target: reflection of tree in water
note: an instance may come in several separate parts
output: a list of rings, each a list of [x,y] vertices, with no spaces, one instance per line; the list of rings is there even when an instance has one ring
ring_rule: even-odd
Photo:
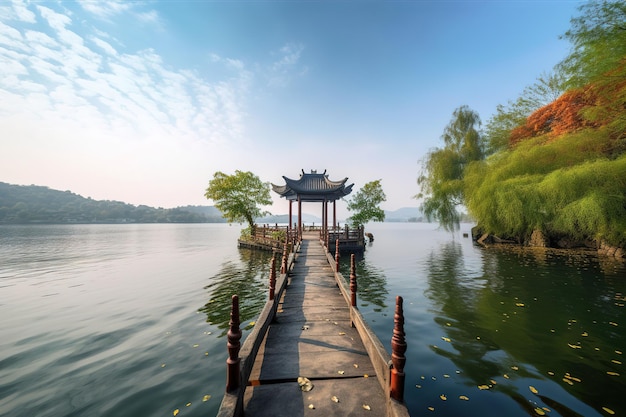
[[[615,371],[613,363],[615,352],[621,351],[626,342],[626,336],[609,323],[626,322],[626,309],[620,307],[611,297],[616,291],[622,293],[624,282],[617,289],[591,265],[589,259],[573,260],[571,254],[567,257],[546,253],[538,260],[536,253],[527,251],[520,252],[491,250],[482,252],[482,271],[472,271],[465,265],[461,245],[451,242],[442,246],[440,251],[432,253],[426,262],[429,286],[426,295],[433,301],[435,321],[450,344],[431,348],[436,353],[453,361],[468,379],[467,384],[489,384],[490,380],[499,380],[497,390],[508,395],[513,400],[526,407],[528,403],[525,390],[516,385],[515,380],[519,378],[546,379],[548,375],[572,395],[597,409],[619,397],[626,387],[623,381],[615,378],[609,382],[606,378],[607,372]],[[541,395],[541,401],[565,415],[578,415],[575,411],[554,399]],[[573,385],[564,380],[566,375],[572,375],[583,381]],[[506,373],[511,380],[501,379]]]
[[[386,308],[385,300],[388,294],[387,283],[386,277],[383,271],[370,263],[362,256],[355,256],[355,262],[357,281],[357,301],[363,306],[367,306],[363,303],[371,303],[378,307],[372,310],[379,312]],[[350,255],[346,253],[340,260],[340,271],[349,284],[350,275]]]
[[[242,323],[257,317],[267,300],[269,281],[271,253],[266,251],[240,249],[240,262],[232,261],[227,261],[223,263],[219,272],[210,279],[210,284],[205,287],[209,292],[210,300],[199,310],[207,315],[207,322],[216,325],[223,330],[221,337],[226,334],[230,317],[232,295],[237,294],[239,297],[240,319]]]

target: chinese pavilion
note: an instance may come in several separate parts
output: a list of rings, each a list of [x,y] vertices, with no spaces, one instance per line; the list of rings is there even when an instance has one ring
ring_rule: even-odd
[[[328,218],[328,203],[333,202],[333,229],[337,228],[336,209],[336,200],[343,198],[352,192],[353,184],[346,186],[347,177],[339,181],[331,181],[325,171],[319,175],[315,169],[306,174],[303,169],[300,178],[296,180],[282,176],[285,181],[285,185],[280,186],[272,184],[273,191],[274,191],[289,201],[289,227],[292,228],[292,206],[294,202],[298,202],[298,234],[301,235],[302,231],[302,202],[314,202],[322,204],[322,226],[323,230],[327,230],[329,225]]]

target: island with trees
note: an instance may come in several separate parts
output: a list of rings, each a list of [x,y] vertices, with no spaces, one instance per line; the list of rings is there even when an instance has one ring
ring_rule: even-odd
[[[444,146],[430,151],[423,161],[423,169],[418,181],[425,217],[439,221],[447,230],[455,230],[459,223],[459,210],[462,206],[477,223],[474,233],[476,239],[483,243],[496,241],[538,246],[567,248],[588,247],[618,258],[624,258],[626,243],[626,4],[622,1],[591,1],[580,6],[580,16],[571,19],[571,28],[562,36],[572,43],[571,53],[555,67],[553,73],[540,76],[535,84],[525,89],[517,99],[499,107],[482,131],[479,115],[467,106],[458,107],[442,136]]]

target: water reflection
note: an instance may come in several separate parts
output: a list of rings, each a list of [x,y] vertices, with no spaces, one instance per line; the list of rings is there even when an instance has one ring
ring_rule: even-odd
[[[606,262],[584,254],[573,255],[542,250],[485,250],[482,254],[482,266],[478,272],[465,264],[462,245],[449,241],[430,254],[426,262],[428,274],[426,296],[433,301],[435,321],[444,337],[440,346],[431,345],[431,350],[453,362],[464,375],[468,386],[485,386],[507,395],[530,413],[538,406],[549,408],[563,415],[588,415],[589,406],[601,413],[604,406],[622,415],[626,412],[626,403],[620,398],[625,389],[622,351],[626,351],[626,335],[619,327],[626,325],[624,303],[625,283],[623,278],[607,278],[597,272],[607,270]],[[550,386],[550,394],[532,394],[528,389],[528,379],[543,381]],[[563,391],[575,397],[584,404],[569,397]]]
[[[210,296],[209,301],[199,310],[207,315],[207,321],[223,330],[220,337],[226,334],[230,318],[231,304],[231,298],[233,294],[239,295],[240,319],[243,326],[246,321],[255,319],[267,301],[269,281],[271,253],[266,251],[239,249],[240,261],[227,261],[222,264],[219,272],[209,279],[210,284],[205,287]]]
[[[379,313],[387,308],[385,300],[389,292],[387,286],[387,279],[384,270],[374,265],[361,255],[355,257],[355,264],[357,280],[357,299],[360,306],[365,307],[372,305],[377,306],[371,309]],[[340,271],[346,280],[349,280],[350,274],[350,259],[349,255],[344,255],[340,260]]]

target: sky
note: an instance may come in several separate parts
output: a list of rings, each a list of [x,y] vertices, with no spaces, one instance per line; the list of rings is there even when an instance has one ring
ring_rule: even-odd
[[[388,200],[380,205],[387,210],[419,206],[417,178],[427,152],[444,144],[440,138],[455,109],[465,104],[478,113],[485,125],[498,106],[516,99],[525,88],[553,69],[570,51],[568,41],[561,39],[582,2],[571,0],[412,0],[396,1],[340,0],[210,1],[200,0],[120,1],[14,1],[0,0],[0,182],[23,185],[40,185],[97,199],[168,208],[187,205],[213,205],[203,194],[215,172],[251,171],[263,181],[283,186],[283,176],[298,179],[302,171],[326,171],[331,180],[347,179],[356,192],[369,181],[380,180]],[[274,214],[287,213],[289,204],[272,191],[273,206],[267,207]],[[345,203],[337,203],[338,214],[345,216]],[[303,211],[316,214],[322,207],[305,207]]]

